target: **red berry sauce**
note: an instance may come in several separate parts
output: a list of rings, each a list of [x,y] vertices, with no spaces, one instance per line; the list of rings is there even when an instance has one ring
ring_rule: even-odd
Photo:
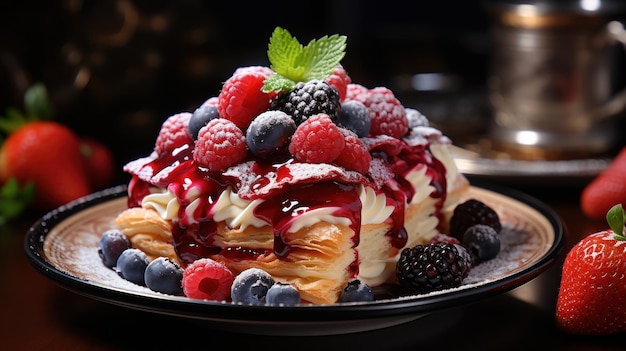
[[[359,184],[367,185],[386,195],[387,203],[395,208],[391,216],[391,228],[387,234],[393,246],[399,249],[406,245],[407,233],[404,227],[405,209],[416,191],[405,176],[416,167],[427,167],[427,173],[435,190],[430,196],[437,199],[437,215],[442,223],[441,208],[445,200],[447,189],[445,167],[431,153],[426,142],[408,142],[384,136],[375,138],[363,138],[364,142],[372,156],[370,171],[365,175],[328,164],[313,164],[299,163],[292,160],[273,160],[278,164],[270,164],[265,161],[250,159],[222,173],[210,171],[195,164],[192,156],[193,144],[182,145],[171,152],[156,154],[130,162],[124,169],[133,176],[129,184],[128,207],[141,206],[142,199],[149,194],[151,186],[169,189],[176,197],[180,205],[179,219],[172,228],[175,249],[182,262],[191,263],[197,259],[219,253],[230,259],[251,259],[269,252],[244,248],[231,248],[221,249],[213,244],[213,238],[217,231],[217,225],[212,219],[212,210],[221,193],[229,186],[242,198],[248,200],[261,199],[265,200],[255,210],[254,215],[271,224],[274,230],[274,254],[280,258],[288,257],[290,249],[288,237],[290,227],[297,217],[308,211],[323,207],[338,207],[333,215],[350,219],[350,228],[355,232],[353,239],[354,247],[358,246],[361,223],[361,204],[357,188]],[[191,214],[186,212],[192,190],[202,200]],[[350,269],[358,274],[358,262],[354,262]]]

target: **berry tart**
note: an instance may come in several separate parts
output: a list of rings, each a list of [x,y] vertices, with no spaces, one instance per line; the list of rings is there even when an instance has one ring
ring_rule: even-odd
[[[140,270],[158,259],[173,281],[173,287],[161,282],[162,289],[195,298],[256,304],[329,304],[348,301],[372,301],[372,287],[387,283],[397,284],[411,279],[407,268],[396,269],[403,249],[425,244],[439,255],[451,257],[451,269],[456,276],[451,284],[460,284],[471,264],[460,244],[430,242],[442,232],[446,232],[452,212],[469,187],[468,181],[457,169],[449,149],[451,141],[438,130],[429,126],[427,118],[414,109],[404,107],[389,89],[382,87],[369,88],[353,83],[340,62],[344,55],[347,37],[336,35],[323,37],[303,46],[283,28],[275,28],[268,47],[269,66],[240,67],[224,83],[218,95],[212,96],[194,111],[174,114],[164,121],[152,152],[145,157],[129,162],[123,169],[132,176],[128,189],[128,208],[115,219],[115,227],[129,240],[120,245],[145,253],[148,263],[141,257]],[[406,252],[402,262],[408,262],[419,254]]]

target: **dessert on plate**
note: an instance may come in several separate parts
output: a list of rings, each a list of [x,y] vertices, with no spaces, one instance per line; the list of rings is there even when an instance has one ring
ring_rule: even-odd
[[[174,114],[164,121],[151,153],[128,163],[123,169],[132,176],[128,187],[128,208],[115,219],[115,225],[129,240],[129,245],[146,254],[149,262],[163,256],[183,269],[209,259],[226,268],[225,281],[232,282],[243,272],[255,268],[267,273],[275,282],[295,288],[305,303],[335,304],[350,282],[358,281],[371,287],[396,281],[396,264],[403,249],[427,243],[440,233],[445,233],[453,210],[469,186],[468,181],[457,169],[449,149],[452,141],[428,123],[427,118],[414,109],[403,106],[387,87],[368,88],[353,82],[340,62],[346,48],[346,37],[337,35],[323,37],[303,46],[283,28],[275,28],[268,47],[269,66],[239,67],[224,83],[218,95],[210,97],[194,111]]]

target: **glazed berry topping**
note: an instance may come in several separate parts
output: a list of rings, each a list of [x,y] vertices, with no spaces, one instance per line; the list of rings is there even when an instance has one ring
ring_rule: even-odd
[[[345,142],[345,146],[340,154],[334,161],[334,163],[346,169],[358,172],[364,174],[368,173],[371,161],[371,156],[368,150],[357,136],[355,133],[343,128],[339,128],[340,132],[344,135]]]
[[[220,116],[235,123],[242,130],[246,130],[251,121],[259,114],[269,108],[270,100],[273,95],[262,91],[263,84],[266,79],[274,73],[269,68],[258,66],[251,66],[237,69],[233,75],[224,83],[221,91],[218,97],[218,111]]]
[[[343,135],[327,114],[319,114],[309,118],[297,128],[291,140],[289,147],[289,151],[297,161],[311,163],[330,163],[337,158],[345,146],[345,141]]]
[[[246,142],[249,149],[254,155],[263,158],[278,158],[279,155],[288,154],[288,147],[290,139],[296,129],[296,124],[290,116],[281,111],[266,111],[257,116],[251,123],[246,133]]]
[[[463,235],[462,242],[463,246],[467,248],[473,258],[474,262],[481,262],[489,260],[495,257],[499,253],[501,245],[499,235],[491,226],[482,224],[477,224],[468,228]]]
[[[219,118],[218,110],[216,105],[212,104],[207,104],[205,103],[196,109],[193,113],[189,121],[188,127],[189,133],[193,140],[197,140],[198,134],[200,129],[206,125],[211,120]]]
[[[356,279],[349,282],[345,288],[343,289],[338,301],[341,302],[365,302],[374,301],[374,295],[372,290],[369,285],[357,279]]]
[[[369,134],[371,126],[370,114],[368,108],[362,103],[355,100],[346,100],[341,105],[341,114],[338,120],[338,124],[356,133],[358,137],[367,137]]]
[[[424,127],[428,127],[430,123],[429,122],[428,118],[417,110],[412,108],[405,108],[407,119],[409,124],[409,128]]]
[[[274,283],[274,279],[265,271],[257,268],[249,268],[236,276],[231,287],[231,297],[233,302],[238,303],[257,305],[265,304],[267,292]]]
[[[331,75],[325,80],[328,84],[334,87],[338,92],[340,97],[340,101],[344,101],[346,97],[347,91],[347,86],[351,83],[351,79],[341,64],[339,64],[333,71]]]
[[[396,274],[399,284],[409,292],[415,292],[420,293],[427,292],[460,286],[463,280],[468,274],[470,267],[464,256],[460,255],[455,245],[449,243],[441,242],[439,243],[431,243],[403,249],[396,265]]]
[[[98,254],[104,265],[110,268],[114,267],[117,263],[117,261],[122,252],[132,247],[131,244],[127,236],[119,230],[115,229],[111,229],[106,231],[105,231],[99,240],[98,247]]]
[[[142,251],[136,248],[132,248],[123,251],[119,257],[116,264],[116,270],[121,277],[138,285],[145,285],[144,275],[146,268],[150,262],[146,254]]]
[[[246,157],[247,153],[245,137],[242,131],[232,122],[222,118],[212,120],[204,127],[200,129],[193,154],[194,161],[201,167],[205,167],[211,171],[220,171],[225,169],[240,162]]]
[[[296,288],[291,285],[287,284],[279,283],[274,283],[268,290],[266,296],[266,304],[270,305],[291,306],[299,304],[301,302],[301,298],[300,294]]]
[[[481,201],[476,199],[470,199],[454,207],[453,215],[450,220],[450,235],[462,241],[463,235],[468,228],[476,224],[483,224],[491,226],[498,234],[501,230],[501,223],[498,214],[490,207]]]
[[[154,291],[174,295],[180,295],[183,293],[182,284],[183,269],[175,262],[165,257],[158,257],[151,262],[146,268],[144,276],[146,286]]]
[[[338,91],[326,82],[317,80],[312,80],[307,82],[301,82],[297,83],[292,91],[283,92],[275,99],[271,103],[270,109],[283,111],[292,117],[298,126],[312,116],[323,113],[329,116],[333,122],[338,120],[341,108]]]
[[[185,268],[183,273],[182,284],[185,296],[196,299],[215,300],[228,300],[230,297],[230,291],[234,277],[231,271],[224,265],[209,258],[202,258],[193,262]]]
[[[183,112],[171,116],[165,120],[161,127],[160,131],[157,137],[155,150],[158,155],[162,155],[167,151],[172,151],[173,149],[185,144],[193,145],[193,140],[189,134],[188,125],[192,114],[187,112]]]

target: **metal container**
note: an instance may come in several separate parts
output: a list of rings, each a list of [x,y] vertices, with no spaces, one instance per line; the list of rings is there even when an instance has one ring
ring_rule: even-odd
[[[525,2],[503,1],[489,3],[489,10],[493,17],[492,33],[493,47],[489,81],[489,99],[494,115],[494,125],[490,133],[495,143],[523,158],[563,158],[582,157],[601,153],[611,149],[619,138],[615,117],[621,113],[626,105],[626,90],[615,88],[617,67],[623,66],[624,62],[616,62],[619,52],[626,44],[626,32],[622,24],[611,18],[625,10],[626,2],[596,1]]]

